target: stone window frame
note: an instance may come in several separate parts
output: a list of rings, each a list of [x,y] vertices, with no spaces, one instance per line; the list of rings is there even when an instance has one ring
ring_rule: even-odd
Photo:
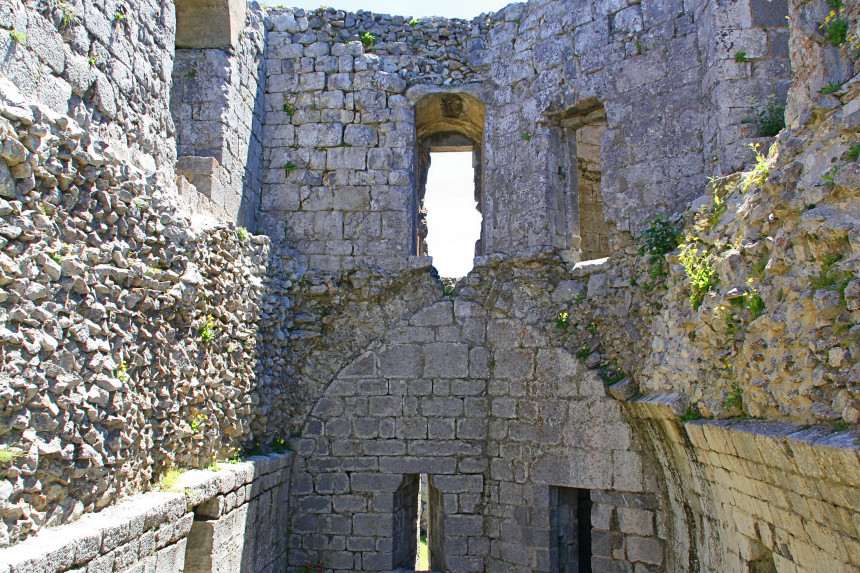
[[[469,93],[453,91],[428,93],[415,102],[416,152],[416,171],[413,217],[413,254],[427,255],[427,226],[424,205],[427,179],[431,162],[429,154],[439,152],[473,152],[472,164],[474,171],[474,197],[477,204],[476,209],[482,216],[480,237],[475,245],[475,256],[484,255],[487,216],[484,211],[483,188],[483,154],[486,106],[480,99]]]

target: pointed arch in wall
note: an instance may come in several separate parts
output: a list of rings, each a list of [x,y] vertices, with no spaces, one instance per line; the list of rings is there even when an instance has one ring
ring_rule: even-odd
[[[176,47],[194,49],[223,48],[231,48],[236,46],[240,32],[245,27],[246,9],[246,2],[242,0],[176,0],[175,6],[176,14]]]

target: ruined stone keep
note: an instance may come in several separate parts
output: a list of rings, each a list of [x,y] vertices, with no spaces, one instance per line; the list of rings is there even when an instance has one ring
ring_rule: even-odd
[[[266,7],[229,0],[2,0],[0,15],[0,573],[415,571],[422,531],[433,572],[741,572],[860,571],[860,163],[860,6],[848,0],[530,0],[469,21]],[[428,257],[425,195],[433,153],[471,151],[480,233],[470,274],[443,284]]]

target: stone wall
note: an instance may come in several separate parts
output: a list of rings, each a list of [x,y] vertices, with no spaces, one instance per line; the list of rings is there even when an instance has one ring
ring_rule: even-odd
[[[665,533],[674,543],[667,545],[665,570],[788,571],[857,571],[860,567],[860,550],[856,522],[859,509],[856,493],[860,464],[856,433],[755,421],[711,421],[679,422],[676,413],[678,396],[653,395],[627,406],[655,453],[663,487],[663,508],[672,512]]]
[[[173,127],[165,94],[170,88],[173,59],[174,14],[171,3],[152,0],[137,3],[134,8],[127,4],[101,0],[93,2],[26,2],[11,0],[0,7],[0,71],[22,91],[57,113],[70,116],[100,139],[120,144],[124,154],[122,159],[147,172],[158,170],[166,174],[164,181],[170,181],[176,156]]]
[[[555,264],[546,259],[542,272],[533,273],[528,262],[541,259],[534,253],[517,265],[486,262],[477,275],[471,275],[456,299],[436,302],[389,330],[335,377],[290,445],[297,453],[293,476],[291,566],[324,563],[332,570],[385,570],[407,565],[402,556],[414,558],[415,536],[402,535],[403,507],[408,484],[419,474],[430,475],[429,527],[432,568],[450,571],[491,571],[553,570],[550,542],[555,507],[550,504],[552,488],[561,486],[604,491],[598,498],[611,507],[613,492],[651,492],[639,448],[617,404],[607,396],[602,380],[567,351],[553,346],[544,334],[543,311],[550,296],[524,297],[522,287],[534,281],[553,285]],[[628,553],[607,550],[601,558],[660,565],[653,552],[640,558],[633,540]],[[659,555],[662,544],[655,531],[627,530],[623,532],[650,538]],[[600,526],[607,537],[617,527],[607,521]],[[612,510],[597,504],[594,515],[604,515]],[[604,533],[595,533],[596,544]]]
[[[261,229],[271,236],[284,239],[307,257],[311,268],[326,270],[350,269],[361,259],[387,268],[416,251],[421,192],[412,170],[416,157],[415,117],[412,106],[430,92],[468,93],[486,106],[485,125],[478,132],[482,149],[481,190],[481,207],[484,218],[481,253],[510,252],[541,245],[570,250],[569,220],[577,221],[577,201],[569,202],[565,168],[567,149],[558,133],[587,110],[583,102],[602,101],[608,126],[601,138],[602,212],[596,219],[610,223],[614,242],[625,240],[617,233],[638,232],[658,211],[678,212],[697,195],[711,171],[704,159],[715,145],[734,157],[750,135],[737,127],[744,119],[736,109],[730,121],[723,116],[742,94],[780,89],[783,100],[787,76],[785,23],[777,29],[770,20],[734,19],[730,25],[759,42],[750,51],[750,72],[727,78],[726,74],[707,75],[699,44],[710,46],[717,31],[695,22],[693,14],[658,4],[579,7],[570,2],[536,2],[512,5],[497,14],[469,21],[416,21],[367,13],[352,15],[330,9],[313,12],[274,11],[269,22]],[[706,83],[726,80],[713,90],[714,105],[702,106],[700,95]],[[704,125],[709,125],[709,149],[703,145]],[[461,135],[475,137],[465,123]]]
[[[254,230],[260,204],[260,174],[262,153],[261,134],[265,78],[264,59],[265,31],[261,9],[257,6],[248,10],[248,23],[237,40],[235,48],[178,49],[172,75],[171,112],[176,126],[177,174],[184,176],[215,205],[215,215]]]
[[[703,67],[702,90],[707,110],[703,132],[706,170],[716,175],[723,175],[740,170],[753,159],[749,144],[768,146],[770,141],[760,133],[756,118],[765,108],[785,104],[792,76],[789,54],[788,8],[785,0],[746,0],[732,3],[702,2],[696,9],[695,16],[700,28],[699,41]]]
[[[88,516],[73,524],[49,529],[11,548],[0,550],[0,572],[15,573],[34,571],[49,573],[97,571],[187,573],[214,571],[237,573],[244,570],[271,573],[283,570],[286,558],[285,531],[288,520],[286,499],[289,491],[289,473],[292,456],[275,454],[204,471],[196,470],[185,473],[168,490],[132,496],[98,514]]]
[[[2,542],[15,542],[44,526],[65,523],[115,502],[120,496],[149,488],[152,481],[172,466],[197,467],[217,458],[232,458],[243,442],[249,442],[257,352],[256,325],[269,247],[265,237],[252,237],[224,225],[196,229],[175,209],[176,191],[156,185],[121,159],[126,155],[79,126],[76,121],[27,100],[4,78],[0,80],[0,198],[0,265],[0,334],[3,444],[12,459],[3,466]]]

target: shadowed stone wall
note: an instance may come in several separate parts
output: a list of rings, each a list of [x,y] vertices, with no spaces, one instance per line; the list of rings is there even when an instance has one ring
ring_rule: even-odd
[[[211,212],[219,217],[233,221],[255,231],[260,202],[260,173],[262,154],[261,142],[263,99],[265,81],[264,56],[265,42],[264,15],[258,6],[249,8],[246,26],[243,5],[241,33],[229,50],[199,42],[200,49],[177,48],[171,95],[171,113],[176,126],[176,139],[178,159],[176,171],[190,181],[206,201],[195,202],[192,194],[190,202],[196,212]]]

